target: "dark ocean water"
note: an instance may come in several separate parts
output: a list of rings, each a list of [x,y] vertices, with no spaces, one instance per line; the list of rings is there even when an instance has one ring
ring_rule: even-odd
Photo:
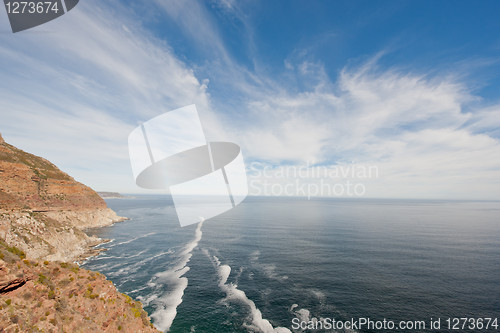
[[[372,330],[365,327],[349,330],[317,330],[323,332],[447,332],[445,319],[452,317],[482,318],[487,317],[500,318],[500,202],[312,199],[288,198],[248,198],[233,210],[198,225],[180,228],[172,202],[167,196],[142,196],[131,199],[109,199],[107,204],[121,215],[132,219],[91,233],[114,241],[103,246],[109,250],[88,261],[83,267],[102,272],[123,292],[142,301],[157,327],[168,332],[307,332],[311,330],[293,329],[298,317],[306,323],[313,318],[331,318],[344,321],[361,318],[377,321],[424,321],[427,329],[409,330],[392,329]],[[430,319],[441,318],[441,329],[429,329]],[[485,330],[467,329],[449,332],[477,332]]]

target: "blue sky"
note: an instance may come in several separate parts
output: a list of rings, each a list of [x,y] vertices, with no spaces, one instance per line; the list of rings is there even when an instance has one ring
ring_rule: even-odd
[[[0,131],[8,142],[47,158],[80,181],[98,190],[113,190],[132,193],[143,191],[134,184],[128,159],[127,135],[140,123],[169,110],[195,103],[206,127],[208,139],[233,141],[240,145],[247,163],[275,170],[285,166],[319,165],[332,169],[351,164],[376,165],[379,171],[377,179],[363,179],[367,197],[500,199],[500,26],[498,1],[210,1],[111,1],[83,0],[71,12],[42,26],[16,34],[10,33],[5,11],[0,10]],[[286,180],[278,177],[269,181],[283,184]]]

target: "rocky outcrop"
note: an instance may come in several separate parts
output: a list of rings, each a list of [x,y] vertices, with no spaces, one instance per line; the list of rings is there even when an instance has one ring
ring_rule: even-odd
[[[17,289],[21,287],[28,281],[27,279],[23,277],[24,278],[15,278],[15,279],[0,283],[0,294],[4,294]]]
[[[104,240],[89,236],[82,230],[89,228],[107,226],[124,219],[108,208],[104,200],[92,189],[78,182],[45,159],[25,152],[5,142],[2,137],[0,141],[0,238],[4,239],[8,245],[22,249],[30,259],[73,261],[81,260],[86,256],[96,253],[91,248]]]
[[[74,261],[80,261],[91,255],[95,254],[96,250],[92,248],[104,241],[100,238],[89,236],[83,231],[73,226],[73,221],[61,219],[53,219],[49,217],[44,213],[22,212],[0,213],[0,238],[10,245],[19,248],[26,253],[27,257],[33,259],[41,258],[45,260]]]
[[[10,247],[0,240],[0,332],[156,332],[160,332],[153,327],[147,314],[143,309],[141,303],[117,291],[113,284],[101,274],[83,269],[74,264],[58,262],[27,260],[24,253],[15,247]]]

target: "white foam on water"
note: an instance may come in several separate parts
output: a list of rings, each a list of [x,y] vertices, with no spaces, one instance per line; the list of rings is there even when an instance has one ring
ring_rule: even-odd
[[[107,266],[105,264],[102,266],[112,270],[112,271],[106,274],[111,277],[126,276],[136,273],[145,265],[149,262],[159,257],[170,254],[174,253],[174,251],[169,249],[168,251],[159,253],[153,256],[146,258],[134,263],[125,263],[119,262],[118,264],[111,266]],[[136,257],[134,256],[129,256],[128,258]],[[119,270],[118,267],[122,267]]]
[[[231,267],[228,265],[221,264],[220,260],[215,256],[211,257],[213,265],[217,268],[219,279],[219,286],[226,294],[225,300],[243,303],[250,308],[251,323],[244,325],[250,330],[266,333],[292,333],[288,328],[280,327],[273,327],[271,323],[268,320],[263,318],[260,310],[256,307],[255,303],[246,296],[245,292],[237,288],[237,284],[229,283],[227,281],[231,272]],[[204,250],[205,254],[209,252]]]
[[[141,255],[148,251],[146,250],[141,250],[141,251],[135,254],[128,256],[106,256],[105,253],[107,252],[103,252],[102,251],[103,255],[100,255],[92,259],[92,261],[96,261],[108,259],[118,259],[122,260],[125,259],[129,259],[140,256]]]
[[[325,293],[321,291],[316,289],[311,289],[311,293],[322,303],[324,303],[326,299]]]
[[[295,311],[296,316],[302,321],[307,322],[310,320],[310,311],[304,308]]]
[[[265,274],[267,278],[284,282],[288,279],[288,276],[284,275],[283,276],[279,275],[276,271],[277,267],[273,264],[264,264],[259,262],[260,256],[260,252],[261,251],[257,250],[250,254],[250,261],[253,266],[259,269]]]
[[[109,247],[113,247],[121,245],[130,243],[139,239],[151,236],[155,234],[157,234],[157,232],[152,232],[147,234],[138,236],[134,238],[124,241],[114,244],[111,246]]]
[[[164,332],[169,330],[177,313],[177,308],[182,302],[184,292],[188,285],[188,279],[182,276],[190,269],[187,265],[192,255],[192,252],[197,246],[202,237],[202,233],[201,229],[203,221],[198,224],[196,229],[194,239],[185,245],[183,249],[179,253],[179,261],[175,266],[164,272],[158,273],[152,278],[156,281],[147,284],[151,286],[168,285],[170,291],[165,294],[148,299],[146,304],[152,303],[156,310],[150,315],[154,320],[155,327]]]
[[[129,291],[127,291],[127,295],[128,293],[130,296],[130,294],[139,292],[147,288],[147,286],[142,286],[144,287],[140,287],[140,288]]]
[[[298,304],[294,304],[289,308],[290,312],[294,314],[301,322],[309,323],[311,322],[318,323],[323,322],[322,326],[319,325],[318,327],[323,327],[326,326],[326,318],[321,317],[317,318],[312,316],[310,310],[303,308],[300,309],[295,311],[299,306]],[[344,329],[340,332],[347,333],[359,333],[358,331],[350,329]],[[323,293],[319,292],[322,294],[316,294],[314,295],[319,297],[324,296]],[[334,330],[330,330],[333,332],[338,332],[340,331]],[[299,332],[303,332],[305,330],[299,330]]]
[[[110,244],[116,241],[114,240],[116,239],[111,239],[105,242],[106,243],[101,243],[95,246],[95,248],[98,248],[108,246],[108,248]]]
[[[146,298],[142,296],[137,296],[137,299],[141,301],[145,307],[146,306],[148,305],[152,302],[158,298],[158,295],[154,294],[152,294],[152,295]]]

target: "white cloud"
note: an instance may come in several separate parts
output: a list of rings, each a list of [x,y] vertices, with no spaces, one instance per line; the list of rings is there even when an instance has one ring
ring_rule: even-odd
[[[216,24],[208,13],[203,3],[195,0],[174,1],[158,0],[154,2],[168,15],[169,19],[177,24],[185,34],[185,37],[191,39],[196,47],[203,50],[208,54],[212,53],[212,57],[216,57],[226,63],[230,62],[230,58],[224,45]],[[227,6],[227,8],[231,8],[231,1],[221,1],[221,5]]]
[[[500,141],[490,133],[498,133],[498,107],[464,112],[469,102],[478,99],[468,93],[465,85],[448,77],[429,77],[390,70],[377,69],[374,63],[353,69],[344,69],[336,81],[318,83],[308,91],[296,94],[271,91],[264,99],[260,94],[246,105],[249,116],[244,129],[238,128],[236,140],[244,143],[244,151],[251,160],[263,160],[273,165],[283,162],[293,165],[304,165],[308,163],[322,163],[334,167],[340,163],[349,163],[353,161],[378,166],[380,171],[379,179],[363,180],[367,185],[367,195],[389,197],[465,198],[500,199]],[[309,64],[295,66],[311,68]]]
[[[176,58],[165,42],[157,39],[141,27],[137,18],[116,1],[106,4],[99,1],[85,1],[68,14],[36,29],[17,34],[2,34],[0,48],[1,75],[0,90],[1,130],[8,141],[26,150],[46,157],[80,180],[98,189],[113,189],[126,191],[135,190],[128,160],[127,135],[137,124],[163,112],[196,102],[201,113],[210,114],[209,99],[205,85],[199,82],[190,68]]]

